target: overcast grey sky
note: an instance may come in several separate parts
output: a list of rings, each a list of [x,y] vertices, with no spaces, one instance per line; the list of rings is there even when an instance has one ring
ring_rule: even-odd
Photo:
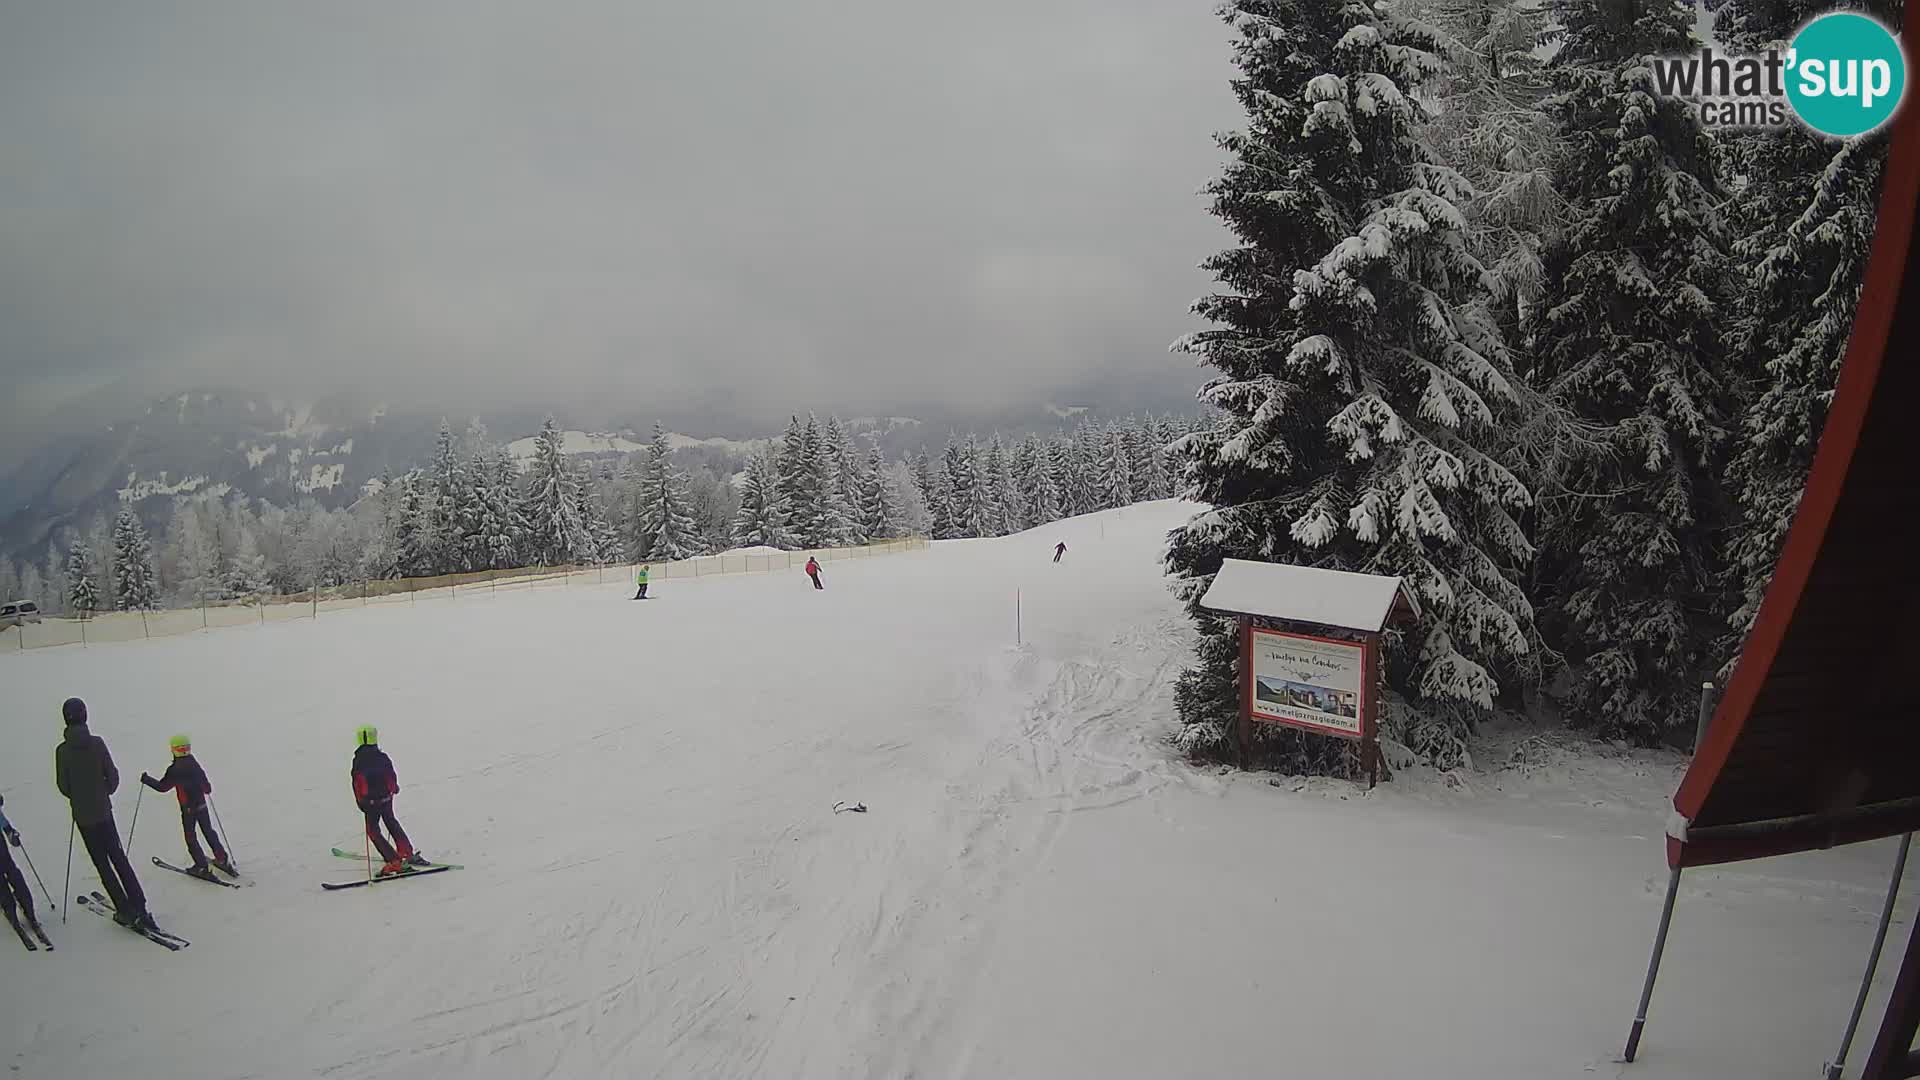
[[[1235,123],[1225,27],[1204,0],[693,0],[614,3],[61,3],[0,3],[0,368],[13,414],[88,381],[134,371],[167,383],[235,374],[267,390],[307,391],[353,381],[399,399],[445,395],[563,407],[574,401],[725,395],[747,409],[823,404],[858,410],[928,399],[989,408],[1046,396],[1085,380],[1185,365],[1165,345],[1192,324],[1185,308],[1208,284],[1193,265],[1225,241],[1196,193],[1221,160],[1210,133]]]

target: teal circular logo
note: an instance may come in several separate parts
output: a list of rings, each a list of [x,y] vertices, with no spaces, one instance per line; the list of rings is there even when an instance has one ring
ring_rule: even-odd
[[[1886,123],[1903,99],[1907,64],[1899,40],[1875,18],[1853,13],[1833,13],[1812,20],[1794,37],[1789,54],[1786,93],[1792,107],[1803,122],[1816,131],[1830,136],[1849,137],[1868,133]]]

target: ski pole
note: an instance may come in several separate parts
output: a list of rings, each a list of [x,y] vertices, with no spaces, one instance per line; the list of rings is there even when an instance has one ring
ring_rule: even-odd
[[[27,861],[35,879],[40,886],[49,904],[49,910],[53,907],[51,897],[32,860],[23,843],[19,849],[23,857]]]
[[[67,921],[68,900],[70,896],[71,862],[74,835],[76,824],[70,821],[69,845],[67,854],[66,879],[63,885],[63,898],[61,907],[62,921],[64,925]]]
[[[134,832],[137,827],[138,816],[145,789],[143,784],[136,795],[136,808],[131,820],[126,845],[126,850],[131,851]]]
[[[217,826],[218,826],[222,841],[226,847],[228,856],[230,862],[237,862],[237,856],[217,809],[217,804],[209,797],[208,802]]]

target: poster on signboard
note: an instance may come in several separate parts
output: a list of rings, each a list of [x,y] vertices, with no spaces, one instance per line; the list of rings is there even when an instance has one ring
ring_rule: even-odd
[[[1358,644],[1304,635],[1250,628],[1250,675],[1249,712],[1253,720],[1296,726],[1328,734],[1353,738],[1363,738],[1365,679],[1364,647]]]

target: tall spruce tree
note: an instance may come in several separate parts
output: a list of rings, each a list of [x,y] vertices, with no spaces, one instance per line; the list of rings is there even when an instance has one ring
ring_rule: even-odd
[[[1178,343],[1222,372],[1202,393],[1225,417],[1220,427],[1192,440],[1186,471],[1196,496],[1214,507],[1172,535],[1167,562],[1193,603],[1227,556],[1403,576],[1423,599],[1420,623],[1389,643],[1388,674],[1413,701],[1416,722],[1396,733],[1429,759],[1446,763],[1463,753],[1462,727],[1494,705],[1498,671],[1515,667],[1527,652],[1532,612],[1515,578],[1532,551],[1514,515],[1530,504],[1529,491],[1504,463],[1499,419],[1516,398],[1516,378],[1499,351],[1482,352],[1461,314],[1484,269],[1467,254],[1459,205],[1468,189],[1457,173],[1432,161],[1418,137],[1426,113],[1411,92],[1444,68],[1431,35],[1384,6],[1239,0],[1222,11],[1237,33],[1235,90],[1249,123],[1221,140],[1233,160],[1211,188],[1214,212],[1242,241],[1206,263],[1225,288],[1195,306],[1214,326]],[[1239,705],[1234,624],[1192,608],[1201,633],[1196,662],[1176,687],[1182,743],[1194,753],[1220,753]],[[1255,744],[1263,760],[1282,768],[1346,773],[1358,764],[1349,747],[1318,736],[1275,729]]]
[[[734,543],[744,546],[764,546],[783,548],[791,547],[794,542],[789,531],[785,497],[781,490],[778,471],[772,459],[773,451],[769,448],[748,458],[740,488],[740,506],[733,530]]]
[[[99,608],[100,597],[97,589],[96,574],[89,547],[84,538],[76,536],[71,544],[66,563],[66,577],[68,601],[71,609],[83,619]]]
[[[1646,58],[1695,50],[1692,7],[1676,0],[1613,4],[1552,0],[1562,42],[1550,65],[1558,93],[1548,102],[1568,144],[1557,186],[1570,204],[1571,223],[1548,253],[1535,376],[1549,396],[1606,431],[1599,444],[1576,448],[1542,495],[1542,621],[1571,663],[1574,681],[1566,707],[1569,720],[1605,734],[1649,741],[1694,715],[1697,677],[1719,623],[1713,587],[1716,537],[1729,521],[1722,484],[1734,404],[1724,345],[1727,231],[1718,204],[1717,149],[1685,101],[1658,95]]]
[[[861,535],[868,540],[880,540],[896,538],[904,533],[900,506],[887,471],[886,464],[878,446],[871,446],[859,474],[862,487],[859,510]]]
[[[114,533],[115,555],[114,562],[115,584],[114,606],[118,610],[150,610],[158,607],[159,589],[153,563],[152,545],[145,526],[131,507],[122,507],[116,519]]]
[[[980,457],[981,515],[981,536],[1002,536],[1014,531],[1010,524],[1011,515],[1009,504],[1012,494],[1012,486],[1007,451],[1000,436],[996,431]]]
[[[1737,368],[1749,381],[1727,480],[1738,509],[1730,545],[1730,632],[1718,643],[1717,656],[1730,664],[1756,615],[1803,492],[1852,327],[1876,219],[1887,146],[1887,131],[1836,143],[1796,125],[1742,134],[1731,143],[1738,186],[1734,201],[1735,257],[1747,268],[1732,343]],[[1785,47],[1799,27],[1814,16],[1835,9],[1861,10],[1898,26],[1903,5],[1894,0],[1848,3],[1808,0],[1727,0],[1716,16],[1715,35],[1746,52]]]
[[[421,541],[426,561],[433,574],[455,573],[474,568],[469,564],[466,525],[471,520],[470,494],[457,443],[447,421],[443,418],[438,429],[433,456],[425,476],[426,488],[422,495],[424,519],[421,525]]]
[[[1101,460],[1101,500],[1103,508],[1118,508],[1130,505],[1134,499],[1133,456],[1128,446],[1129,441],[1124,428],[1115,423],[1104,438],[1105,450]]]
[[[670,561],[699,555],[706,549],[690,508],[685,474],[673,463],[671,447],[660,424],[656,423],[642,470],[637,500],[639,533],[643,540],[641,558]]]
[[[467,480],[467,498],[462,527],[464,534],[464,564],[471,569],[504,569],[517,564],[517,517],[512,483],[514,466],[506,451],[489,440],[485,427],[476,419],[469,428],[467,439],[469,456],[464,470]]]
[[[955,495],[954,474],[959,468],[958,459],[960,452],[954,436],[950,431],[949,440],[938,464],[930,466],[930,489],[926,498],[931,521],[931,533],[933,539],[951,539],[961,536]]]
[[[570,565],[592,548],[580,515],[575,482],[564,456],[561,436],[553,417],[548,415],[535,441],[535,454],[526,478],[525,494],[522,499],[522,517],[525,523],[527,553],[537,564],[549,566]]]

